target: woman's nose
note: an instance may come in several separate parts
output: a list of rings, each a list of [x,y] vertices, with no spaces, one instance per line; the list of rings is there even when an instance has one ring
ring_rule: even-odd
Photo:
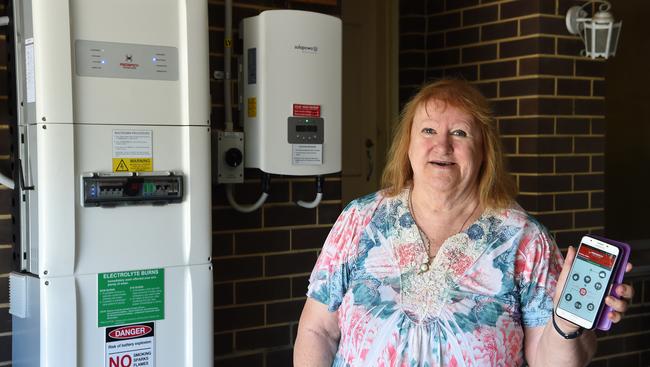
[[[451,152],[453,150],[451,137],[447,133],[444,133],[440,134],[436,134],[433,140],[433,148],[437,151],[445,153]]]

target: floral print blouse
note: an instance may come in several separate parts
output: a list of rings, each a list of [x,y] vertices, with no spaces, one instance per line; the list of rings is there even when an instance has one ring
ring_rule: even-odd
[[[381,191],[356,200],[346,207],[332,228],[310,278],[308,297],[327,305],[330,312],[337,312],[341,336],[333,366],[524,366],[524,328],[544,326],[551,316],[553,295],[563,260],[557,247],[543,226],[517,206],[502,210],[488,209],[463,232],[453,235],[445,241],[426,272],[420,271],[420,265],[428,259],[422,241],[408,206],[408,188],[395,197],[384,197]]]

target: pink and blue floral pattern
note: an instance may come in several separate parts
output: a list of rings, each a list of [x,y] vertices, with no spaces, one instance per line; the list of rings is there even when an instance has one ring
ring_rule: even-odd
[[[563,259],[544,227],[517,206],[499,211],[488,209],[464,231],[447,239],[432,262],[429,271],[421,273],[418,266],[427,259],[417,228],[408,208],[408,189],[394,197],[384,197],[380,192],[355,200],[346,207],[331,230],[311,276],[308,296],[326,305],[331,312],[337,312],[341,338],[333,366],[520,366],[525,364],[523,349],[524,328],[543,326],[549,320],[552,310],[552,298]]]

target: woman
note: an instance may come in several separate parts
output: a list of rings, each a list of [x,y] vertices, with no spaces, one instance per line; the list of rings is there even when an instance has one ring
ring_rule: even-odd
[[[503,166],[498,134],[486,100],[476,89],[464,81],[444,80],[425,86],[406,106],[390,153],[390,159],[383,177],[384,190],[356,200],[348,205],[333,227],[311,276],[308,297],[300,321],[293,360],[297,366],[507,366],[532,365],[577,366],[586,364],[595,353],[596,341],[592,331],[567,341],[552,325],[552,311],[557,288],[561,289],[576,252],[570,248],[563,268],[561,254],[546,230],[514,202],[515,187]],[[607,303],[616,310],[607,316],[617,323],[627,307],[627,301],[608,297]],[[561,332],[569,334],[578,330],[576,325],[558,318],[556,322]],[[626,300],[632,297],[633,289],[625,284],[616,289]]]

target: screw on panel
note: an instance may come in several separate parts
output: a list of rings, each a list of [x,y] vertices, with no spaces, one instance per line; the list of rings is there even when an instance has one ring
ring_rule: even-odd
[[[208,257],[208,261],[211,261],[211,257]]]
[[[46,129],[46,125],[43,125],[42,128],[45,129]]]
[[[45,283],[44,283],[46,286],[49,285],[49,281],[45,281]]]
[[[44,272],[44,275],[47,275],[48,273],[48,272],[46,269]]]
[[[46,117],[44,115],[42,118],[42,121],[46,122],[44,121],[46,121]]]

